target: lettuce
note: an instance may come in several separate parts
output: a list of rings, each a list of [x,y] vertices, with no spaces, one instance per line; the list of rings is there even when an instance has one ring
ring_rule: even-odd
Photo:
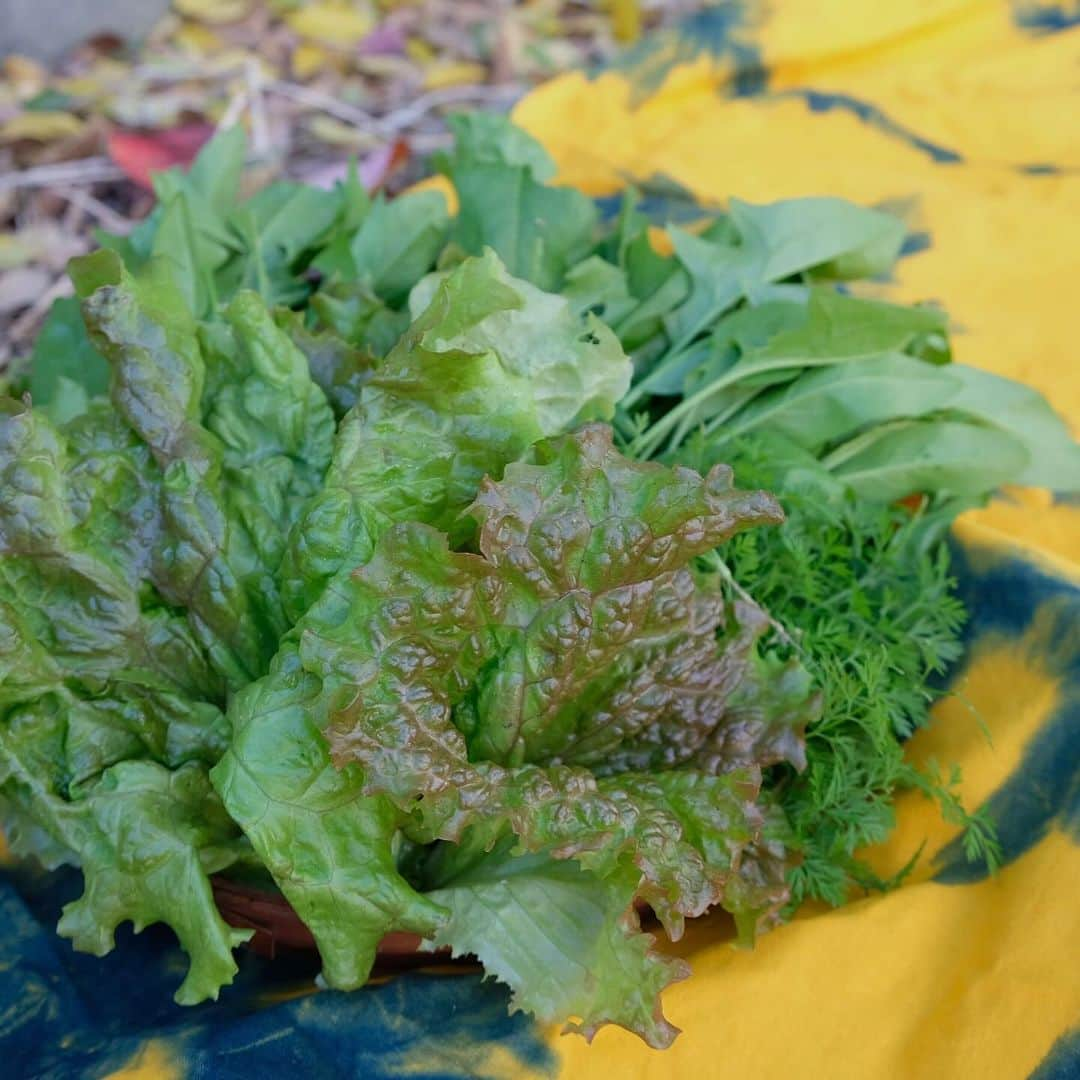
[[[362,985],[385,933],[406,929],[459,954],[473,954],[512,989],[512,1005],[587,1035],[614,1022],[663,1047],[675,1036],[658,997],[687,967],[661,953],[643,913],[677,940],[687,919],[723,907],[746,943],[808,896],[842,903],[854,883],[885,887],[853,853],[885,833],[896,785],[915,784],[947,801],[950,793],[904,763],[898,737],[925,721],[929,675],[957,654],[960,621],[939,532],[954,513],[1008,478],[1072,487],[1077,446],[1045,401],[1028,390],[950,363],[944,315],[850,296],[834,283],[887,272],[904,233],[892,216],[830,198],[727,207],[690,232],[672,228],[673,255],[652,249],[643,205],[673,206],[670,186],[628,198],[610,226],[582,193],[548,184],[555,166],[541,146],[498,116],[455,117],[456,149],[438,162],[458,190],[456,215],[431,191],[372,201],[354,174],[330,193],[282,182],[241,201],[242,137],[220,132],[189,173],[157,177],[158,209],[130,235],[71,265],[83,322],[66,302],[35,349],[30,400],[0,399],[0,822],[15,851],[82,867],[86,888],[58,926],[80,949],[106,953],[118,923],[171,925],[191,960],[177,1000],[214,998],[236,971],[232,951],[248,934],[227,927],[214,905],[211,875],[238,873],[277,887],[315,936],[328,986]],[[789,527],[773,495],[735,489],[728,460],[787,500]],[[885,502],[915,490],[930,498],[912,519]],[[976,837],[989,860],[993,838],[984,823]]]
[[[242,290],[212,305],[203,293],[220,285],[167,258],[168,216],[143,255],[104,250],[71,266],[90,345],[109,367],[107,399],[84,391],[52,410],[4,398],[0,421],[0,813],[14,850],[83,869],[85,893],[65,909],[58,930],[82,950],[108,952],[118,923],[168,923],[191,958],[177,1001],[215,997],[237,970],[231,952],[249,933],[228,928],[215,908],[210,876],[232,869],[268,873],[315,935],[329,986],[363,984],[384,933],[405,929],[482,957],[513,986],[518,1004],[546,1018],[624,1024],[658,1046],[672,1039],[656,995],[682,969],[653,952],[634,905],[650,903],[671,935],[712,904],[726,904],[748,936],[786,901],[788,857],[761,789],[763,769],[778,761],[801,764],[801,731],[817,702],[805,678],[758,651],[763,621],[749,606],[736,610],[693,572],[690,561],[739,528],[780,520],[770,496],[735,492],[722,467],[707,476],[624,460],[605,424],[630,383],[631,367],[614,334],[582,305],[513,276],[491,249],[420,279],[410,291],[416,317],[384,356]],[[590,961],[590,968],[523,974],[521,947]],[[219,210],[227,193],[197,175],[178,190]],[[381,719],[415,715],[428,717],[391,748]],[[511,896],[498,928],[483,934],[492,889]],[[548,894],[554,923],[522,925],[520,913]]]
[[[717,593],[697,585],[687,563],[742,527],[779,521],[779,508],[768,495],[732,491],[730,473],[719,467],[708,476],[629,462],[612,447],[610,429],[594,423],[571,435],[538,443],[497,482],[487,478],[461,519],[472,523],[480,554],[452,550],[450,536],[421,520],[392,524],[379,534],[365,565],[340,571],[290,632],[268,675],[240,692],[230,709],[234,743],[211,774],[226,806],[317,939],[329,985],[352,987],[366,978],[379,938],[391,929],[407,926],[463,951],[474,951],[479,930],[461,912],[478,916],[487,895],[447,874],[448,858],[440,854],[443,887],[421,895],[394,865],[394,846],[400,836],[426,849],[437,840],[475,848],[479,834],[498,851],[469,868],[499,889],[525,887],[518,865],[589,896],[600,920],[577,927],[615,975],[591,1003],[580,986],[571,1011],[588,1029],[618,1021],[660,1046],[674,1035],[652,1000],[673,973],[638,934],[633,902],[649,902],[673,938],[681,934],[683,920],[719,903],[733,912],[747,938],[787,900],[785,853],[769,837],[770,814],[759,804],[763,768],[778,761],[802,763],[802,731],[819,699],[796,664],[778,670],[754,650],[765,622],[752,610],[729,611]],[[512,983],[521,1006],[554,1019],[560,1008],[493,962]],[[573,938],[554,942],[568,958],[580,953]],[[562,984],[564,975],[553,965],[544,976]],[[548,865],[570,858],[579,871]]]

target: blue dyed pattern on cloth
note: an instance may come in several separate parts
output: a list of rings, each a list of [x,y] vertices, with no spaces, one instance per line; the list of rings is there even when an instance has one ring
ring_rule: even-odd
[[[223,1077],[457,1077],[560,1073],[559,1057],[546,1033],[521,1015],[508,1016],[508,993],[473,974],[400,976],[351,994],[312,991],[314,958],[266,961],[243,949],[238,955],[240,973],[218,1002],[182,1010],[170,1000],[186,964],[170,932],[154,926],[138,936],[122,927],[115,951],[103,959],[77,954],[54,930],[61,906],[80,893],[80,876],[73,870],[44,874],[27,867],[0,873],[0,1076],[57,1078],[101,1077],[135,1063],[152,1042],[176,1075]],[[1017,551],[989,558],[977,545],[956,543],[953,553],[961,594],[972,615],[967,634],[968,660],[991,643],[1030,650],[1058,687],[1054,706],[1006,779],[989,793],[988,805],[998,824],[1007,866],[1013,867],[1050,834],[1080,840],[1080,589]],[[947,125],[948,137],[930,135],[899,119],[895,103],[817,83],[818,68],[784,84],[770,76],[766,4],[722,3],[691,18],[682,31],[657,34],[629,52],[615,68],[629,80],[632,105],[646,101],[681,67],[707,57],[726,69],[719,93],[741,105],[761,104],[764,142],[770,108],[785,105],[799,112],[798,124],[820,127],[852,117],[863,136],[880,136],[927,168],[952,176],[982,159],[949,143],[966,135],[962,124]],[[697,1072],[723,1077],[754,1075],[722,1022],[734,985],[700,980],[692,991],[705,999],[713,1030],[687,1030],[701,1048]],[[1015,1],[1000,9],[1013,37],[1028,44],[1080,31],[1080,4]],[[649,168],[643,209],[660,220],[689,221],[697,214],[692,192]],[[1031,1080],[1069,1080],[1080,1075],[1080,1030],[1055,1030],[1040,1047],[1052,1045]],[[937,854],[935,883],[958,886],[937,891],[953,898],[985,877],[953,842]],[[1039,184],[1040,192],[1077,172],[1075,163],[1044,160],[1037,146],[999,172]],[[905,256],[932,255],[931,228],[918,223],[905,243]],[[591,1051],[589,1074],[627,1075],[610,1065],[603,1036]],[[642,1074],[666,1067],[641,1048]],[[918,180],[903,173],[901,187],[920,195]],[[926,1019],[921,1013],[909,1024],[912,1044]],[[764,1002],[770,1028],[786,1019]],[[618,198],[601,197],[602,212],[614,213]],[[943,977],[962,978],[942,962]],[[848,1035],[827,1031],[836,1046]],[[898,991],[894,1009],[910,1005]],[[956,251],[955,237],[939,246]]]
[[[61,906],[81,893],[81,875],[69,869],[46,874],[25,869],[0,875],[0,1049],[4,1077],[67,1080],[104,1076],[134,1061],[149,1040],[154,1040],[181,1074],[219,1078],[351,1076],[373,1078],[407,1075],[424,1080],[456,1080],[472,1076],[493,1049],[499,1058],[535,1075],[554,1071],[554,1056],[524,1015],[509,1016],[507,992],[474,974],[447,975],[407,974],[354,993],[312,992],[317,963],[305,956],[267,961],[244,949],[237,954],[240,972],[234,984],[223,991],[220,1000],[187,1009],[173,1004],[172,995],[188,963],[170,932],[158,925],[136,936],[125,926],[117,933],[117,948],[104,959],[78,953],[54,932]]]

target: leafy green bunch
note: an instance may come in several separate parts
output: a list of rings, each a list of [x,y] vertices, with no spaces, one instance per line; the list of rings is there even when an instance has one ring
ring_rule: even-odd
[[[309,361],[254,293],[240,290],[216,317],[196,321],[167,264],[152,260],[135,275],[109,250],[72,266],[92,344],[110,364],[109,394],[62,421],[10,398],[0,419],[0,463],[8,496],[0,512],[3,722],[0,726],[0,787],[6,831],[16,850],[82,866],[87,889],[64,913],[59,929],[80,948],[105,953],[120,921],[169,923],[192,959],[179,1001],[215,996],[236,970],[231,949],[249,935],[226,926],[214,905],[210,875],[234,868],[262,869],[315,934],[329,985],[353,988],[367,979],[380,938],[402,928],[482,958],[514,988],[519,1004],[550,1020],[578,1017],[583,1031],[618,1021],[660,1046],[675,1036],[655,1002],[682,967],[652,952],[634,905],[649,903],[675,938],[686,919],[723,904],[750,938],[789,898],[783,821],[760,789],[769,766],[802,763],[802,733],[819,700],[797,661],[781,662],[756,649],[764,620],[695,579],[690,563],[741,529],[782,519],[775,499],[732,489],[730,469],[699,473],[625,459],[602,423],[626,388],[630,366],[610,329],[509,273],[492,252],[462,261],[428,288],[422,312],[369,374],[355,405],[338,421]]]
[[[810,896],[841,904],[856,888],[881,887],[859,851],[889,834],[896,792],[917,786],[966,827],[971,856],[994,860],[992,828],[961,809],[949,783],[904,761],[902,739],[928,721],[937,676],[959,655],[964,612],[954,596],[943,535],[954,515],[1008,481],[1080,488],[1080,449],[1035,391],[950,362],[945,316],[932,308],[889,305],[861,294],[859,280],[885,274],[899,253],[904,227],[889,214],[828,198],[702,211],[694,229],[669,228],[673,252],[658,252],[649,231],[668,194],[629,192],[610,221],[580,192],[550,184],[556,168],[542,147],[499,116],[455,116],[456,150],[435,162],[457,192],[453,215],[438,190],[371,199],[353,174],[330,192],[281,181],[243,198],[243,136],[219,133],[190,172],[157,177],[158,207],[134,233],[71,265],[78,298],[55,305],[26,374],[0,409],[0,820],[15,850],[81,866],[87,886],[59,923],[78,948],[105,953],[119,922],[170,924],[192,960],[178,1000],[212,997],[236,972],[231,950],[249,935],[226,925],[214,905],[211,876],[242,873],[280,891],[314,934],[330,986],[362,984],[384,933],[403,928],[480,960],[513,988],[515,1005],[586,1032],[618,1022],[660,1047],[674,1038],[657,995],[684,967],[654,952],[637,914],[647,904],[673,939],[686,919],[720,905],[747,940]]]

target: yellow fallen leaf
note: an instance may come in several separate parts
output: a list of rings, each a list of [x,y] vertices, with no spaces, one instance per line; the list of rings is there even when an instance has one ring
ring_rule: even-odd
[[[201,67],[200,74],[205,77],[216,75],[224,75],[234,72],[243,72],[251,62],[257,67],[261,79],[270,80],[278,77],[277,69],[269,59],[254,51],[235,47],[226,49],[209,57]]]
[[[26,263],[32,259],[34,254],[32,249],[17,233],[0,233],[0,271],[8,270]]]
[[[649,243],[653,250],[661,255],[668,256],[674,254],[674,246],[669,233],[664,228],[649,225],[647,235]]]
[[[212,24],[223,24],[237,21],[247,15],[252,7],[252,0],[173,0],[173,7],[180,14],[188,18]]]
[[[360,74],[374,78],[386,79],[399,78],[409,78],[415,74],[415,66],[412,61],[400,56],[361,55],[353,58],[351,62],[354,69]]]
[[[319,45],[309,42],[301,42],[293,51],[291,59],[291,70],[294,77],[300,80],[306,80],[331,64],[330,57],[326,50]]]
[[[321,141],[333,146],[355,149],[369,149],[379,144],[380,138],[373,133],[343,122],[326,115],[321,114],[311,117],[307,124],[308,130]]]
[[[44,87],[48,77],[46,70],[31,58],[13,53],[3,60],[3,77],[15,90],[17,96],[24,98],[36,94]]]
[[[431,66],[424,74],[424,89],[437,89],[452,86],[486,82],[487,77],[487,69],[481,64],[469,62],[453,62]]]
[[[224,44],[221,37],[208,27],[197,21],[185,21],[176,29],[171,39],[173,43],[188,52],[197,56],[205,56],[221,49]]]
[[[447,209],[451,216],[456,215],[460,204],[456,190],[451,182],[446,176],[436,175],[424,179],[408,187],[407,191],[411,192],[430,191],[439,191],[447,201]]]
[[[77,134],[85,127],[85,122],[71,113],[62,111],[28,111],[10,118],[0,128],[0,141],[7,142],[23,139],[27,139],[45,142]]]
[[[409,58],[420,63],[432,61],[436,55],[435,51],[429,43],[423,39],[418,37],[410,37],[406,40],[405,49],[406,53]]]
[[[285,16],[286,24],[302,37],[341,47],[348,47],[356,44],[372,30],[374,22],[370,12],[350,6],[328,2],[321,2],[308,5]]]
[[[54,86],[57,91],[71,98],[83,101],[93,101],[103,96],[106,91],[102,81],[96,77],[91,75],[62,78],[55,81]]]

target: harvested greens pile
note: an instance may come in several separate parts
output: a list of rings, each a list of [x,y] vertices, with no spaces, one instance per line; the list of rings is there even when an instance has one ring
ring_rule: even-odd
[[[886,274],[904,238],[895,218],[834,199],[731,205],[688,230],[668,229],[672,253],[662,255],[632,192],[608,224],[582,193],[547,185],[555,168],[542,148],[499,116],[457,116],[457,149],[437,163],[456,189],[455,214],[438,189],[371,201],[355,177],[331,192],[279,182],[242,201],[243,136],[222,132],[189,173],[158,176],[159,207],[135,233],[71,264],[79,301],[56,302],[23,381],[0,408],[0,821],[15,851],[82,867],[86,893],[65,909],[58,930],[85,951],[107,953],[120,922],[170,924],[191,960],[177,1000],[213,998],[237,971],[232,950],[250,935],[221,920],[209,877],[233,873],[278,887],[315,936],[329,986],[363,984],[383,934],[406,929],[479,959],[513,989],[515,1005],[587,1033],[614,1022],[663,1047],[674,1037],[657,996],[685,967],[654,952],[638,914],[648,904],[669,936],[716,904],[729,911],[745,942],[810,896],[840,904],[858,887],[883,887],[857,852],[889,834],[896,791],[918,786],[966,829],[970,857],[994,861],[993,830],[962,810],[947,782],[905,763],[901,739],[927,721],[934,677],[959,655],[964,611],[952,593],[944,531],[953,517],[1003,483],[1076,484],[1080,449],[1036,392],[950,362],[945,316],[934,308],[884,305],[841,283]]]

